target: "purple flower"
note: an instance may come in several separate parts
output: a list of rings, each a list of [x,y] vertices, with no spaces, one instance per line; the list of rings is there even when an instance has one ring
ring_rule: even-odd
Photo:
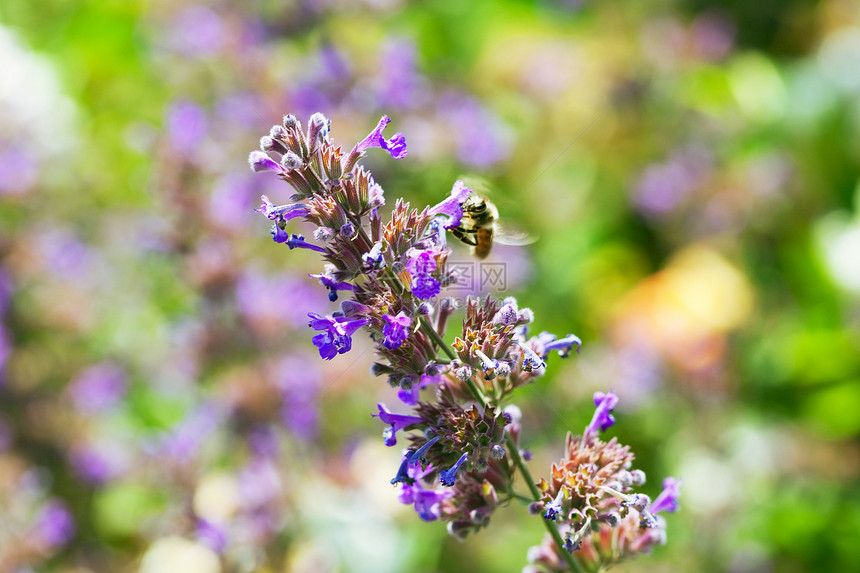
[[[198,541],[202,544],[207,546],[217,553],[222,554],[227,545],[227,533],[222,525],[211,522],[201,518],[198,518],[196,530],[196,536]]]
[[[575,335],[570,334],[562,339],[558,339],[545,344],[544,349],[544,358],[551,350],[557,350],[560,356],[564,358],[568,356],[571,349],[574,345],[577,347],[577,352],[578,352],[582,344],[581,340]]]
[[[275,223],[270,231],[273,239],[276,243],[282,243],[289,247],[291,250],[295,248],[302,248],[322,253],[327,253],[325,248],[306,242],[304,236],[295,234],[289,234],[277,223]]]
[[[389,349],[395,349],[400,347],[409,335],[409,328],[411,324],[411,317],[407,316],[405,312],[403,311],[394,316],[385,313],[382,318],[387,322],[383,329],[383,346]]]
[[[517,342],[517,343],[521,350],[523,355],[523,360],[522,369],[527,372],[534,371],[546,366],[545,362],[540,357],[532,348],[525,344]]]
[[[396,432],[410,425],[421,423],[423,421],[422,417],[392,413],[381,401],[378,405],[379,414],[372,414],[372,416],[377,417],[390,426],[383,432],[385,446],[392,446],[396,444]]]
[[[447,228],[455,227],[459,226],[463,215],[462,204],[467,200],[471,193],[471,189],[467,188],[462,180],[456,181],[448,198],[447,198],[429,210],[428,214],[432,217],[445,214],[451,218],[445,226]]]
[[[408,475],[403,484],[399,499],[403,504],[413,504],[416,512],[423,521],[434,521],[440,517],[439,506],[443,500],[453,496],[455,492],[448,490],[437,490],[425,489],[421,484],[421,479],[434,470],[433,466],[429,465],[423,469],[417,464],[409,464],[406,471]]]
[[[75,530],[75,525],[71,514],[64,503],[57,499],[51,499],[46,501],[41,510],[36,527],[35,535],[39,538],[47,545],[52,548],[65,544],[74,536]]]
[[[615,419],[610,413],[619,402],[619,398],[611,390],[609,393],[595,392],[593,397],[596,409],[592,420],[586,429],[586,433],[596,432],[598,428],[602,431],[605,431],[615,423]]]
[[[656,514],[662,511],[674,512],[679,509],[680,486],[682,482],[672,477],[666,477],[663,482],[663,490],[648,508],[652,514]]]
[[[307,205],[299,203],[295,204],[288,204],[279,206],[275,206],[266,195],[261,195],[262,205],[254,211],[259,212],[271,220],[277,220],[288,221],[301,216],[306,216],[308,213]]]
[[[563,490],[559,490],[557,497],[545,505],[545,511],[543,518],[554,521],[558,515],[562,512],[561,500],[563,496]]]
[[[315,313],[307,313],[311,320],[308,325],[315,330],[322,331],[319,335],[313,337],[312,342],[319,350],[320,355],[323,359],[330,360],[336,355],[348,352],[351,348],[351,336],[360,328],[371,322],[367,318],[352,319],[345,317],[324,317]]]
[[[191,154],[206,136],[208,131],[207,118],[204,110],[196,104],[186,101],[175,104],[169,114],[167,130],[173,147],[179,152],[185,155]]]
[[[422,374],[420,380],[407,389],[401,388],[398,391],[398,397],[405,405],[414,405],[418,403],[418,399],[420,394],[420,390],[430,384],[437,383],[442,379],[439,375],[433,376],[425,374]]]
[[[436,268],[436,261],[433,252],[429,250],[419,250],[413,252],[410,259],[407,264],[406,268],[413,278],[411,286],[412,293],[419,299],[428,299],[438,295],[441,289],[440,282],[431,275]]]
[[[440,480],[443,486],[453,486],[455,482],[457,472],[468,457],[468,453],[463,453],[457,462],[448,469],[440,472]]]
[[[420,462],[426,452],[435,442],[439,440],[438,436],[431,439],[418,449],[414,451],[408,450],[404,452],[402,462],[395,477],[391,480],[390,484],[395,484],[399,482],[403,482],[409,484],[416,479],[412,472],[410,472],[410,466],[418,466],[420,469]],[[430,471],[427,469],[425,473]]]
[[[406,157],[408,152],[404,135],[398,132],[388,141],[381,135],[390,120],[387,116],[382,116],[376,128],[363,140],[356,145],[351,154],[361,153],[370,148],[377,147],[381,148],[389,152],[394,159],[400,159]]]
[[[283,173],[284,169],[280,164],[272,159],[265,153],[259,150],[251,151],[248,157],[248,161],[251,168],[254,172],[272,171],[276,173]]]
[[[70,396],[75,406],[82,412],[93,413],[109,409],[121,400],[125,392],[127,383],[124,371],[118,366],[108,363],[101,363],[87,369],[76,377],[69,385]]]
[[[380,85],[377,96],[384,106],[399,109],[407,109],[414,108],[421,95],[422,78],[416,71],[416,51],[413,41],[398,38],[387,42],[382,52],[379,64],[381,71]]]
[[[339,281],[330,273],[328,268],[324,274],[310,274],[309,277],[319,279],[325,288],[329,289],[329,300],[332,302],[336,301],[338,297],[337,292],[339,290],[355,291],[356,287],[348,282]]]

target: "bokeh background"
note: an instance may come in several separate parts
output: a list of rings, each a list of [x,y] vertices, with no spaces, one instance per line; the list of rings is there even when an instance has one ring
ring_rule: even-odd
[[[410,155],[398,163],[373,152],[365,161],[389,195],[420,205],[437,203],[463,175],[491,189],[504,219],[538,239],[528,247],[497,247],[490,260],[506,264],[507,291],[536,312],[536,328],[582,336],[582,353],[565,361],[551,357],[547,376],[518,395],[536,478],[560,456],[566,431],[580,432],[591,415],[590,393],[613,388],[622,398],[611,433],[634,448],[653,497],[664,475],[683,478],[682,511],[668,516],[669,544],[617,571],[781,572],[854,570],[860,559],[860,172],[860,3],[851,0],[677,1],[301,0],[196,3],[184,0],[4,0],[0,6],[0,572],[519,572],[544,530],[518,503],[501,509],[486,530],[462,543],[447,536],[442,525],[422,523],[388,483],[400,458],[381,444],[379,422],[370,417],[377,401],[396,401],[384,381],[368,374],[373,352],[366,341],[327,364],[310,343],[305,313],[334,310],[323,289],[306,274],[321,271],[313,253],[288,250],[271,243],[266,222],[253,213],[261,193],[286,201],[286,185],[248,170],[246,155],[282,114],[322,112],[332,119],[334,140],[349,149],[387,113],[407,139]]]

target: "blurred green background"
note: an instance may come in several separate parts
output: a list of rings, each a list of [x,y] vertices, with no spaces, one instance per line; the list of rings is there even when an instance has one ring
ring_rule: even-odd
[[[262,192],[283,203],[290,194],[282,183],[248,171],[246,155],[282,114],[323,112],[332,120],[334,140],[349,150],[386,113],[409,142],[409,158],[396,162],[374,153],[365,160],[393,202],[399,195],[418,206],[437,203],[463,175],[491,189],[505,221],[539,239],[529,247],[496,247],[490,261],[506,263],[506,295],[535,310],[537,329],[582,337],[582,354],[565,361],[550,359],[547,376],[518,396],[536,478],[561,454],[566,431],[580,432],[591,417],[591,393],[612,388],[622,397],[611,433],[632,446],[654,497],[665,474],[683,478],[682,511],[668,516],[669,543],[617,571],[850,571],[860,559],[860,173],[860,3],[853,1],[485,1],[324,0],[228,2],[4,0],[0,10],[0,571],[509,572],[525,567],[527,549],[539,543],[543,527],[518,504],[499,510],[488,529],[460,544],[440,524],[421,523],[387,483],[400,460],[381,444],[379,424],[369,416],[378,400],[394,401],[392,390],[369,374],[372,351],[368,342],[326,364],[315,355],[304,315],[334,309],[310,274],[321,270],[312,254],[275,248],[263,220],[252,215]]]

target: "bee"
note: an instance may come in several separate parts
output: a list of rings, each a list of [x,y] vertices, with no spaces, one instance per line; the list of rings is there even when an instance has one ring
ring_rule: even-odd
[[[472,193],[462,205],[463,214],[459,226],[449,229],[456,239],[472,247],[472,254],[479,259],[484,259],[489,255],[494,242],[511,245],[522,245],[531,243],[534,239],[522,232],[510,230],[498,224],[499,214],[497,207],[484,195],[477,193]]]

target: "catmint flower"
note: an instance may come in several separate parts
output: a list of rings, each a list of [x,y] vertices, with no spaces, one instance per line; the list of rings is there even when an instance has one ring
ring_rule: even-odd
[[[383,344],[386,348],[391,349],[399,348],[409,335],[409,328],[411,324],[411,317],[407,316],[405,312],[402,311],[395,316],[386,314],[382,317],[386,324],[383,328],[383,333],[384,337]]]
[[[287,151],[281,159],[280,164],[283,169],[288,171],[298,169],[303,166],[303,161],[298,155],[291,151]]]
[[[535,318],[532,309],[528,308],[523,308],[518,311],[518,322],[522,324],[529,324],[533,322]]]
[[[457,472],[459,471],[461,465],[465,462],[468,457],[468,453],[463,453],[456,463],[452,465],[449,469],[441,471],[439,475],[441,484],[448,487],[453,486],[455,482]]]
[[[326,139],[330,131],[331,121],[324,114],[317,112],[310,117],[308,128],[308,140],[310,145],[314,146],[317,141],[324,140]]]
[[[495,371],[496,375],[500,378],[506,378],[510,375],[512,370],[509,362],[503,361],[497,361],[496,364]]]
[[[406,268],[412,277],[411,291],[419,300],[428,299],[438,295],[441,289],[441,283],[431,275],[435,271],[437,264],[432,251],[428,250],[418,250],[413,252],[410,259],[407,264]]]
[[[545,362],[528,346],[524,344],[517,343],[522,351],[523,359],[522,369],[527,372],[530,372],[546,366]]]
[[[404,135],[398,132],[388,140],[383,137],[382,133],[390,120],[387,116],[382,116],[377,126],[365,139],[358,143],[352,151],[350,155],[356,155],[361,153],[370,148],[378,147],[390,153],[391,157],[395,159],[400,159],[408,156],[408,152]]]
[[[285,243],[291,250],[295,248],[303,248],[326,254],[327,253],[326,249],[306,242],[304,237],[302,235],[288,234],[276,223],[271,231],[274,241],[278,243]]]
[[[362,255],[362,261],[369,270],[377,270],[382,268],[385,264],[384,257],[382,253],[383,245],[382,241],[377,241],[373,246],[370,251]]]
[[[265,153],[256,149],[250,153],[248,158],[249,164],[254,172],[272,171],[278,173],[282,173],[283,169],[277,162],[273,160]]]
[[[551,342],[544,346],[544,356],[553,350],[557,350],[559,354],[562,358],[567,358],[571,349],[575,344],[578,353],[582,344],[581,340],[575,335],[569,334],[568,336]]]
[[[611,390],[609,393],[595,392],[593,397],[596,409],[592,420],[586,429],[586,434],[597,432],[598,427],[601,431],[605,431],[615,423],[615,419],[610,413],[619,402],[619,398]]]
[[[425,489],[421,484],[423,478],[434,470],[432,464],[423,469],[417,464],[408,464],[406,470],[407,474],[403,484],[399,499],[403,504],[413,504],[416,512],[423,521],[434,521],[440,517],[440,508],[441,502],[455,495],[451,490],[437,490]]]
[[[482,368],[485,380],[493,380],[496,376],[496,369],[498,366],[498,361],[490,358],[480,350],[475,350],[474,352],[482,361]]]
[[[437,383],[440,381],[441,377],[438,373],[435,375],[428,374],[422,374],[419,381],[415,383],[409,388],[404,388],[401,383],[398,392],[398,397],[404,404],[412,406],[416,405],[419,402],[420,390],[429,385]]]
[[[300,129],[301,125],[297,118],[292,114],[288,114],[283,116],[282,123],[285,129],[290,129],[295,128]]]
[[[392,446],[396,444],[396,432],[410,425],[417,424],[423,422],[422,417],[397,414],[392,413],[381,401],[378,405],[379,414],[371,414],[375,417],[378,417],[385,423],[389,425],[383,433],[385,446]]]
[[[285,154],[289,151],[281,142],[269,135],[261,137],[260,142],[260,147],[261,151],[266,152],[276,152],[281,154]]]
[[[463,181],[456,181],[448,198],[447,198],[429,210],[428,213],[432,218],[439,215],[446,215],[450,218],[444,228],[459,227],[463,215],[462,204],[467,200],[471,193],[470,189],[466,187]]]
[[[554,521],[556,518],[563,510],[561,503],[564,496],[564,490],[560,489],[556,497],[545,506],[545,512],[543,517],[548,520]]]
[[[254,211],[262,214],[267,218],[271,220],[276,220],[285,222],[301,216],[305,216],[309,214],[307,205],[300,203],[292,204],[288,204],[277,206],[272,203],[266,195],[261,195],[262,205]]]
[[[418,449],[413,451],[408,450],[403,453],[403,459],[400,467],[395,477],[391,481],[391,485],[400,482],[410,483],[414,477],[409,475],[409,465],[420,466],[420,462],[424,455],[430,447],[438,441],[438,436],[431,439]]]
[[[352,341],[351,336],[360,328],[368,324],[370,320],[366,318],[353,319],[345,317],[324,317],[315,313],[307,313],[310,318],[309,326],[315,330],[323,332],[313,337],[312,342],[318,348],[320,355],[323,359],[330,360],[336,355],[348,352],[351,348]]]
[[[652,514],[656,514],[662,511],[674,512],[678,510],[680,506],[678,500],[680,496],[680,489],[681,481],[671,477],[666,477],[663,482],[663,489],[648,509]]]
[[[333,276],[332,272],[333,268],[327,268],[325,273],[319,274],[310,274],[310,278],[316,278],[320,280],[323,286],[329,290],[329,300],[334,303],[338,298],[337,290],[355,291],[357,287],[347,282],[339,281]]]

